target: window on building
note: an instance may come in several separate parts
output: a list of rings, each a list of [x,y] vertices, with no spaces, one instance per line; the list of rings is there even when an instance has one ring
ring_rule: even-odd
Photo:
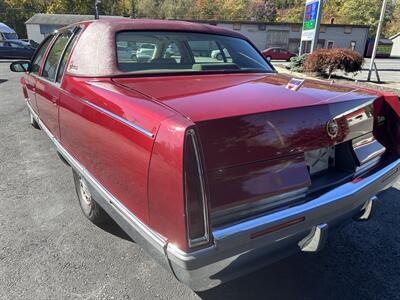
[[[331,41],[327,41],[327,46],[326,47],[327,49],[331,49],[334,48],[334,41],[330,40]]]
[[[320,25],[319,32],[321,33],[325,33],[326,31],[326,26],[324,25]]]
[[[301,27],[300,25],[295,24],[291,26],[291,31],[294,32],[299,32]]]
[[[233,30],[241,30],[241,24],[239,23],[234,23],[233,26]]]
[[[266,29],[266,25],[264,24],[260,24],[259,23],[258,28],[260,31],[265,31]]]
[[[350,49],[353,51],[355,51],[356,43],[356,41],[351,41],[350,44]]]
[[[352,32],[352,27],[350,26],[345,26],[344,29],[344,33],[347,34],[351,34]]]

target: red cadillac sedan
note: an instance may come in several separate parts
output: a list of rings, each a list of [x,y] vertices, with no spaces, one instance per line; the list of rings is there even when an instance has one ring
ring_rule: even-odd
[[[38,48],[31,61],[12,62],[10,69],[22,73],[21,84],[32,126],[43,130],[54,144],[60,156],[72,169],[78,201],[84,215],[97,225],[113,218],[128,235],[177,278],[195,290],[205,290],[254,270],[296,252],[316,252],[323,247],[330,228],[347,219],[368,220],[379,191],[391,185],[400,173],[400,104],[397,96],[359,88],[312,80],[300,80],[278,74],[252,43],[240,33],[209,25],[174,21],[118,19],[107,18],[70,25],[48,36]],[[212,56],[216,50],[221,54],[220,60]]]
[[[270,48],[266,49],[261,52],[264,57],[269,61],[273,59],[274,60],[283,60],[290,61],[291,58],[297,56],[297,54],[293,52],[288,51],[288,50],[281,48],[273,47],[275,48]]]

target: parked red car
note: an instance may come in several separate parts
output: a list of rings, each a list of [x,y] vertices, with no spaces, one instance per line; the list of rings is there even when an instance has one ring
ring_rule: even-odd
[[[262,51],[262,55],[269,61],[273,59],[274,60],[283,60],[290,61],[291,58],[297,56],[297,54],[293,52],[291,52],[285,49],[281,48],[273,47],[275,48],[269,48]]]
[[[25,72],[21,82],[32,125],[41,128],[51,139],[60,155],[72,168],[79,202],[86,217],[97,224],[112,217],[130,237],[145,248],[162,265],[181,281],[196,290],[204,290],[254,270],[297,251],[316,252],[322,247],[327,236],[327,229],[348,218],[368,219],[377,193],[392,183],[399,175],[400,106],[398,96],[310,80],[302,81],[278,74],[246,37],[236,32],[209,25],[174,21],[115,19],[106,19],[76,24],[59,30],[43,41],[32,60],[11,63],[11,70]],[[118,47],[138,48],[143,44],[152,45],[153,50],[146,61],[130,56],[119,57]],[[224,53],[222,61],[203,55],[218,49]]]

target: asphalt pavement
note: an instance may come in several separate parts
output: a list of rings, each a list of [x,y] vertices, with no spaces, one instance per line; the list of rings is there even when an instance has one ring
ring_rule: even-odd
[[[71,169],[61,162],[46,135],[30,126],[19,83],[19,74],[8,72],[8,63],[0,63],[0,267],[0,299],[208,299],[400,299],[400,183],[378,195],[380,199],[376,204],[373,217],[370,221],[362,223],[351,222],[331,233],[324,251],[316,254],[299,254],[244,277],[225,284],[206,292],[195,293],[175,279],[154,261],[136,244],[127,238],[116,225],[100,228],[92,224],[82,215],[74,189]]]

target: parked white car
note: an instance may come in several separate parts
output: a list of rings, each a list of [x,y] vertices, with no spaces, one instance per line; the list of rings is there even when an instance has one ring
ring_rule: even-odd
[[[213,50],[211,53],[211,58],[213,58],[219,60],[223,60],[223,56],[220,50]],[[230,54],[229,53],[225,47],[223,50],[223,51],[226,58],[231,58]]]

